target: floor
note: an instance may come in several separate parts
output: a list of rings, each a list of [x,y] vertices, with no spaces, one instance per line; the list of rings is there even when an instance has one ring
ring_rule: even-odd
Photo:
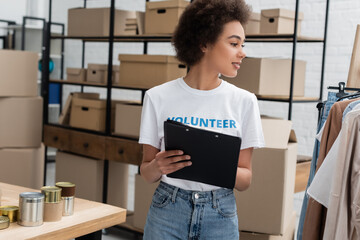
[[[113,227],[103,231],[103,234],[102,239],[105,240],[138,240],[142,239],[142,235],[128,231],[129,230],[120,229]],[[296,211],[297,215],[296,227],[298,226],[298,224],[302,203],[302,201],[304,196],[304,192],[301,192],[294,194],[294,210]],[[47,185],[54,185],[55,183],[55,162],[51,162],[47,164]],[[133,186],[134,182],[130,180],[129,184]],[[130,199],[134,195],[129,192]],[[133,209],[133,206],[129,206],[129,209]],[[130,188],[130,192],[134,190]],[[294,231],[296,232],[298,230],[297,229]],[[295,240],[296,240],[296,236],[295,235]],[[130,201],[128,202],[132,202],[134,201]]]

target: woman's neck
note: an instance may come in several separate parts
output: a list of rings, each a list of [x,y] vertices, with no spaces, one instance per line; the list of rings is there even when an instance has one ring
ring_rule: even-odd
[[[207,70],[199,64],[198,64],[191,67],[190,70],[184,78],[185,83],[192,88],[200,90],[211,90],[217,88],[221,83],[221,79],[219,79],[218,74],[219,73],[211,72]]]

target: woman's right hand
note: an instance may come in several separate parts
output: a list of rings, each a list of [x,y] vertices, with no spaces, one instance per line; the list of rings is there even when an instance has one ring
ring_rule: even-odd
[[[161,177],[163,175],[169,174],[173,172],[177,171],[192,164],[189,160],[192,158],[188,155],[184,155],[183,151],[179,150],[162,151],[150,145],[143,145],[143,159],[140,168],[141,175],[145,178],[144,179],[151,183],[158,181]]]
[[[158,152],[155,156],[153,164],[154,164],[156,169],[158,170],[161,175],[166,175],[174,172],[179,170],[192,164],[192,162],[186,160],[190,160],[190,156],[188,155],[184,155],[183,151],[179,150],[171,150],[169,151],[164,151]]]

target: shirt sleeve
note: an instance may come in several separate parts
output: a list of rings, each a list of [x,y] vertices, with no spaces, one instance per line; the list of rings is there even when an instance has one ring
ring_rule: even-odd
[[[242,140],[241,149],[254,148],[261,148],[265,146],[264,138],[263,134],[261,121],[260,117],[259,108],[256,96],[252,93],[250,100],[247,111],[243,117],[242,132]]]
[[[159,138],[157,121],[156,112],[155,108],[148,93],[148,92],[145,93],[141,117],[140,133],[139,142],[141,144],[147,144],[159,149],[161,148],[161,143]]]

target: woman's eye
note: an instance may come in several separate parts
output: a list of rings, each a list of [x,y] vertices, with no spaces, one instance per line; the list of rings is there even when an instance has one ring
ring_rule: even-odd
[[[241,47],[244,48],[245,46],[245,44],[242,44]]]
[[[231,43],[231,45],[235,47],[238,46],[238,43]]]

